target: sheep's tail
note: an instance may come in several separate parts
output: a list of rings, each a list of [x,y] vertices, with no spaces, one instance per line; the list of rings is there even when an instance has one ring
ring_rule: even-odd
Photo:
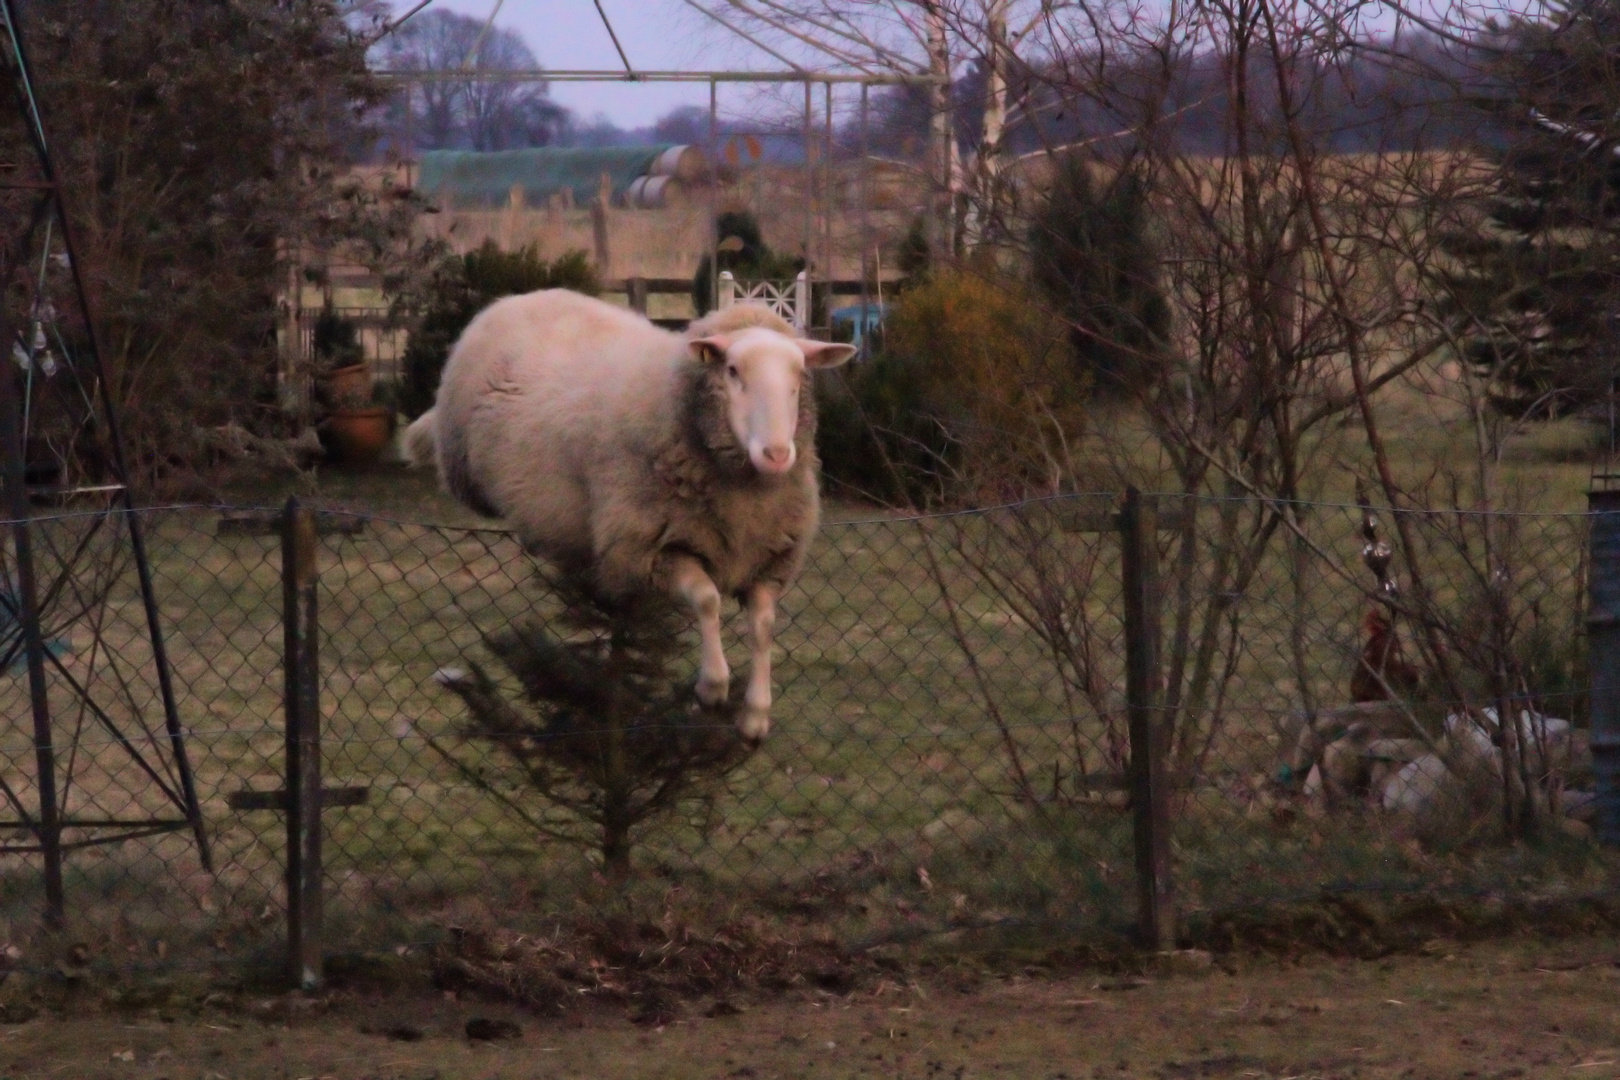
[[[502,517],[501,513],[483,494],[471,476],[466,453],[465,440],[453,424],[443,431],[438,428],[436,407],[423,414],[406,429],[403,440],[406,459],[413,467],[438,468],[442,488],[478,514],[489,517]]]
[[[404,435],[404,449],[407,460],[416,467],[434,467],[437,459],[437,446],[435,417],[436,409],[430,409],[409,425]]]

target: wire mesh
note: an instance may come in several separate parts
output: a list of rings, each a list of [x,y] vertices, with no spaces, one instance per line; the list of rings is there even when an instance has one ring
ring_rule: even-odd
[[[1588,518],[1582,515],[1374,511],[1370,537],[1363,508],[1347,506],[1270,507],[1240,500],[1199,503],[1186,533],[1165,538],[1167,563],[1183,567],[1165,582],[1167,684],[1180,690],[1167,702],[1165,721],[1174,730],[1169,768],[1189,784],[1177,808],[1178,889],[1184,909],[1230,908],[1336,889],[1449,890],[1509,895],[1607,886],[1609,870],[1582,839],[1590,819],[1593,780],[1586,734],[1585,559]],[[1247,542],[1270,527],[1276,532],[1263,550]],[[1389,585],[1382,585],[1373,563],[1388,560]]]
[[[153,554],[152,566],[188,760],[193,770],[214,860],[210,873],[174,793],[182,786],[164,720],[151,644],[134,565],[117,516],[97,511],[38,517],[30,523],[44,612],[42,619],[59,804],[65,821],[126,822],[125,828],[66,828],[67,936],[106,963],[125,968],[269,949],[280,930],[279,869],[283,862],[281,837],[238,819],[225,802],[231,790],[279,784],[280,672],[279,558],[268,542],[215,537],[213,516],[163,510],[143,513]],[[20,626],[14,618],[0,633],[7,664],[0,673],[0,752],[6,784],[16,797],[11,819],[38,820],[38,768]],[[35,938],[43,898],[40,854],[7,854],[3,909],[8,943],[23,947]],[[5,838],[12,845],[39,846],[33,832],[13,827]],[[14,552],[3,551],[9,595],[15,598]]]
[[[1584,723],[1584,516],[1380,512],[1376,534],[1393,548],[1388,591],[1369,567],[1359,507],[1159,498],[1162,691],[1157,709],[1167,732],[1177,907],[1191,918],[1336,888],[1449,889],[1523,895],[1608,888],[1612,867],[1579,833],[1592,782]],[[714,909],[788,921],[853,945],[969,926],[1119,932],[1135,920],[1117,498],[1103,493],[928,518],[888,515],[826,524],[779,617],[773,734],[743,766],[635,835],[635,877]],[[327,939],[335,948],[380,949],[432,939],[470,920],[534,927],[601,894],[598,853],[553,841],[530,826],[534,795],[496,747],[463,735],[467,708],[434,674],[473,663],[498,671],[485,636],[528,620],[555,624],[560,606],[510,534],[324,511],[318,558],[324,784],[365,789],[362,802],[324,811]],[[274,954],[283,933],[285,824],[274,809],[241,809],[236,793],[283,787],[281,551],[271,509],[175,508],[144,513],[179,708],[215,863],[210,873],[183,828],[68,853],[69,932],[105,964],[230,963]],[[55,514],[32,522],[83,597],[45,630],[70,672],[109,650],[132,703],[125,727],[155,745],[153,672],[132,566],[83,542],[87,518]],[[118,739],[53,688],[59,755],[74,758],[70,798],[109,816],[160,809],[154,778],[111,752]],[[15,663],[0,674],[3,776],[26,804],[35,789],[25,676]],[[13,854],[0,863],[0,935],[24,944],[38,936],[39,857]],[[726,628],[733,661],[743,658],[741,617]],[[1384,701],[1356,702],[1374,669]]]

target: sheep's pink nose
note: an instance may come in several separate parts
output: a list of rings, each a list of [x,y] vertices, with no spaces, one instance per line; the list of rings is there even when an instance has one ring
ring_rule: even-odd
[[[789,462],[791,450],[786,446],[766,446],[761,453],[767,465],[779,468],[785,468]]]

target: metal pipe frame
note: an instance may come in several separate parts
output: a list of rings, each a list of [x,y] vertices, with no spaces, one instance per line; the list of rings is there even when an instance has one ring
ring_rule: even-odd
[[[130,487],[130,475],[117,408],[106,383],[103,360],[78,253],[74,224],[66,205],[46,136],[42,105],[34,93],[29,58],[17,15],[15,0],[0,0],[0,15],[7,35],[5,65],[17,98],[17,108],[42,177],[43,204],[55,213],[75,299],[83,320],[91,386],[96,386],[110,463],[118,481],[120,513],[127,527],[154,663],[167,736],[179,776],[181,809],[191,824],[204,870],[213,870],[206,830],[184,741],[142,526]],[[35,697],[36,743],[44,742],[38,761],[41,799],[46,800],[47,787],[54,788],[54,766],[45,755],[50,748],[49,711],[38,684],[45,662],[42,641],[29,641],[30,678]],[[19,564],[25,562],[27,495],[21,480],[23,466],[20,428],[7,448],[8,469],[14,466],[17,476],[10,485]],[[58,844],[60,829],[74,824],[60,819],[61,805],[42,808],[40,828],[43,835],[55,832]],[[31,597],[24,595],[24,626],[35,639],[39,636],[39,611],[29,609]],[[47,921],[59,924],[53,917],[60,897],[48,898]],[[25,595],[35,588],[31,579],[24,587]],[[20,421],[20,401],[13,420]],[[49,801],[57,802],[53,789]]]
[[[948,83],[948,79],[929,73],[900,73],[860,74],[805,71],[646,71],[584,70],[497,70],[482,69],[473,71],[405,71],[383,70],[372,73],[383,81],[413,84],[435,82],[479,81],[498,82],[555,82],[748,83],[861,84],[871,86],[894,85],[928,85]]]

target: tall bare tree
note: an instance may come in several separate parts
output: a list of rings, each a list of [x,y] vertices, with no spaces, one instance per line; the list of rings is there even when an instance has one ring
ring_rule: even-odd
[[[961,242],[973,248],[1003,236],[1010,220],[1009,192],[1003,179],[1007,155],[1006,134],[1017,121],[1021,105],[1011,90],[1012,73],[1034,62],[1025,53],[1036,27],[1062,12],[1080,9],[1069,0],[686,0],[719,24],[780,56],[796,54],[808,64],[864,73],[900,73],[930,77],[927,169],[938,200],[933,242],[944,252],[958,247],[957,224],[961,224]],[[958,126],[953,118],[963,104],[972,121]],[[970,88],[971,100],[963,101],[952,89]]]
[[[466,77],[424,80],[412,90],[407,101],[394,104],[396,131],[411,130],[415,149],[468,149],[485,151],[548,145],[561,139],[571,122],[567,110],[550,99],[546,82],[516,82],[480,77],[484,72],[535,71],[541,66],[533,52],[516,31],[486,26],[482,20],[445,10],[431,10],[416,16],[382,39],[375,50],[374,63],[391,70]]]

